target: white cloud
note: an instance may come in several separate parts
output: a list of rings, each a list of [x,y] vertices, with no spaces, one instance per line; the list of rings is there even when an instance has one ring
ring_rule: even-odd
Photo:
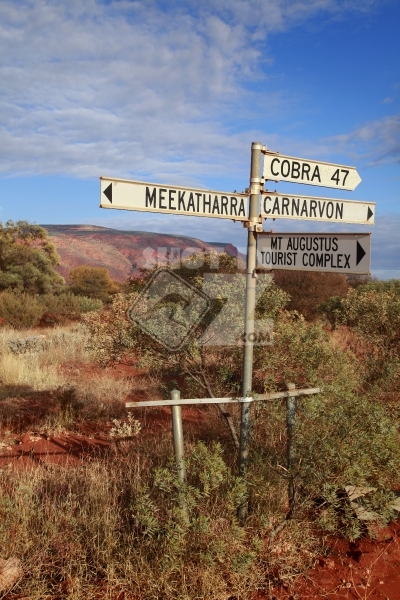
[[[356,157],[365,159],[372,165],[390,162],[400,163],[400,115],[392,115],[366,124],[348,134],[337,136],[330,139],[340,151],[352,154]]]
[[[0,75],[2,83],[0,146],[1,169],[3,173],[62,173],[85,177],[103,174],[163,177],[179,182],[185,172],[191,174],[193,184],[208,176],[226,174],[233,169],[247,175],[248,149],[253,136],[250,124],[242,134],[232,129],[231,122],[253,121],[248,107],[251,94],[245,87],[245,83],[260,78],[260,67],[266,59],[261,44],[269,32],[283,30],[317,16],[322,20],[345,15],[350,11],[366,11],[378,3],[374,0],[225,0],[184,1],[171,3],[166,11],[155,0],[101,2],[94,0],[3,0],[0,4]],[[272,112],[286,100],[274,94],[262,98]]]

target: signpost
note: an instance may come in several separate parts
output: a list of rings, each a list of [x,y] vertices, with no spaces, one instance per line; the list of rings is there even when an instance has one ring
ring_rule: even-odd
[[[264,232],[258,235],[257,250],[257,269],[273,269],[330,272],[345,274],[370,274],[370,233],[329,233],[315,234],[293,233],[270,233]]]
[[[265,151],[264,166],[264,170],[263,175],[266,180],[281,181],[285,181],[332,188],[344,190],[354,190],[361,181],[361,179],[355,167],[344,166],[330,163],[287,156],[276,153]]]
[[[242,391],[242,398],[215,398],[181,399],[179,391],[173,390],[171,400],[127,403],[127,407],[171,405],[172,409],[173,435],[178,476],[185,483],[181,404],[226,403],[241,403],[241,422],[238,464],[240,477],[246,478],[249,452],[251,409],[253,400],[287,397],[288,402],[288,469],[290,473],[293,466],[295,395],[319,393],[317,389],[295,391],[293,383],[288,392],[253,397],[252,381],[257,269],[271,270],[276,269],[365,274],[370,272],[370,233],[327,233],[319,234],[259,232],[261,218],[285,218],[316,221],[366,224],[375,224],[375,203],[283,194],[261,190],[264,180],[285,181],[344,190],[354,190],[361,180],[356,168],[319,161],[292,157],[269,151],[261,143],[253,142],[251,150],[250,187],[247,193],[231,193],[111,178],[101,177],[100,208],[153,212],[228,219],[242,222],[248,230],[245,313]],[[242,521],[247,515],[249,502],[245,499],[238,512]],[[290,515],[293,508],[293,486],[289,485]],[[264,153],[263,179],[261,175],[261,159]]]
[[[141,211],[194,216],[223,218],[244,221],[248,221],[248,194],[240,193],[219,192],[208,190],[166,185],[119,179],[101,177],[100,208]]]
[[[266,218],[280,218],[332,222],[366,224],[374,224],[375,218],[375,203],[347,200],[342,200],[327,198],[282,194],[275,192],[262,192],[261,209],[261,217]]]

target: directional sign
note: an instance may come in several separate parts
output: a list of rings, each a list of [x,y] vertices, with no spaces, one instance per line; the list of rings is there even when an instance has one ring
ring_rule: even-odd
[[[351,273],[362,274],[370,274],[370,233],[355,234],[351,233],[330,233],[314,234],[292,233],[270,233],[265,232],[257,234],[257,269],[275,269],[331,272],[347,274]]]
[[[356,186],[360,183],[361,179],[355,167],[351,167],[318,161],[292,157],[266,151],[264,158],[264,171],[263,175],[266,180],[281,181],[286,181],[332,188],[344,190],[354,190]]]
[[[369,224],[374,224],[375,216],[375,203],[371,202],[366,202],[294,195],[285,195],[274,192],[262,192],[261,211],[262,218],[281,218],[348,223]]]
[[[243,221],[248,221],[248,195],[240,193],[218,192],[214,191],[126,180],[101,177],[101,195],[100,208],[106,208],[131,210],[184,215],[222,218]]]

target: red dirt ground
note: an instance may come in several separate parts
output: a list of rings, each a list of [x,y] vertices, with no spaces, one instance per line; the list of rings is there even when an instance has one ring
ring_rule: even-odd
[[[309,570],[305,575],[298,578],[292,589],[275,589],[270,596],[260,595],[257,600],[269,598],[273,600],[314,600],[318,599],[353,600],[400,600],[400,521],[384,529],[374,531],[379,540],[367,538],[351,543],[344,540],[332,539],[330,543],[330,553],[328,557],[321,557],[316,563],[313,569]]]

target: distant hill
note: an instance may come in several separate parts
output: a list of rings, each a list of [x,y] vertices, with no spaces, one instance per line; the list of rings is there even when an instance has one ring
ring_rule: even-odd
[[[98,226],[86,225],[42,225],[48,232],[52,241],[56,246],[61,259],[61,264],[57,269],[61,275],[68,279],[68,275],[71,269],[80,265],[85,265],[106,267],[114,280],[122,282],[133,276],[138,275],[141,267],[149,267],[157,256],[157,251],[162,257],[169,250],[171,256],[178,253],[178,248],[181,253],[189,248],[208,251],[225,252],[232,256],[237,256],[237,249],[231,244],[205,242],[201,240],[184,236],[132,231],[117,230]]]

